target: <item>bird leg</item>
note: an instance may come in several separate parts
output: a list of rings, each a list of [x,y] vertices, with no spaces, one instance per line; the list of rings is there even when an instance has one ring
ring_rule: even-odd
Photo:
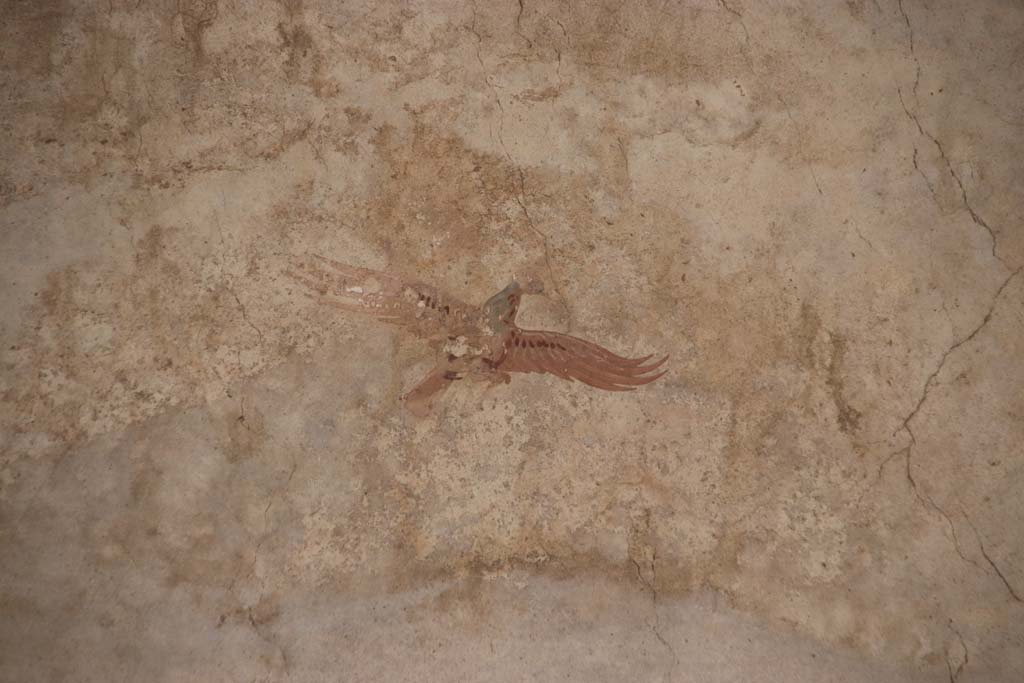
[[[402,397],[409,410],[417,417],[424,417],[430,412],[434,398],[444,392],[452,382],[461,378],[461,374],[451,369],[447,363],[441,363],[429,372],[423,379]]]
[[[429,414],[434,399],[440,396],[453,382],[463,379],[486,382],[489,389],[503,384],[508,384],[511,380],[511,374],[495,370],[483,364],[478,357],[464,356],[441,361],[416,385],[401,398],[416,417],[423,417]]]
[[[475,365],[472,358],[466,357],[449,357],[448,359],[437,364],[421,381],[402,397],[411,412],[418,417],[423,417],[429,414],[432,405],[433,399],[443,393],[453,382],[475,373]]]

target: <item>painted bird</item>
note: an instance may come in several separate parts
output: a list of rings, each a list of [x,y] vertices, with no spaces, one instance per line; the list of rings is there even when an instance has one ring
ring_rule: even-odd
[[[658,379],[666,370],[657,371],[669,356],[650,363],[651,356],[633,359],[622,357],[594,343],[569,335],[551,331],[521,329],[515,322],[522,295],[544,293],[540,283],[530,280],[522,284],[514,280],[480,307],[464,303],[430,286],[384,272],[348,265],[318,255],[294,260],[287,273],[290,277],[317,294],[320,301],[342,310],[371,314],[382,320],[404,326],[422,337],[443,340],[445,355],[435,368],[402,398],[413,413],[422,416],[429,411],[431,401],[455,381],[471,378],[498,384],[511,382],[511,372],[548,373],[567,380],[576,380],[600,389],[612,391],[629,391]]]

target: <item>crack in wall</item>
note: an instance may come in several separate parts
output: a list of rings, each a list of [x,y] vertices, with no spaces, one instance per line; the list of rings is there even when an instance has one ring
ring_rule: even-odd
[[[954,670],[947,653],[946,662],[950,683],[957,683],[958,679],[969,662],[970,657],[968,648],[960,632],[953,624],[952,620],[949,621],[949,627],[957,637],[963,653],[957,666]]]
[[[269,524],[269,512],[277,498],[283,497],[289,488],[297,468],[297,461],[293,456],[292,465],[284,482],[271,493],[263,512],[263,525],[260,537],[253,549],[252,559],[244,576],[249,577],[253,576],[260,552],[269,535],[267,531]],[[231,593],[238,581],[243,576],[240,570],[232,579],[227,588],[227,592]],[[265,580],[261,585],[260,595],[262,597]],[[244,413],[242,417],[244,423]]]
[[[524,0],[518,0],[518,11],[515,18],[515,31],[517,35],[525,41],[529,49],[533,48],[533,41],[523,33],[521,29],[521,21],[524,10]]]
[[[477,9],[475,3],[471,6],[472,12],[472,22],[468,29],[476,38],[477,42],[475,54],[482,71],[485,73],[485,81],[488,80],[486,72],[486,68],[482,59],[481,53],[482,41],[482,37],[476,29],[477,13]]]
[[[290,664],[287,652],[283,646],[275,639],[265,634],[261,628],[259,623],[254,617],[252,608],[251,607],[246,610],[246,621],[260,640],[275,648],[280,656],[285,677],[286,678],[290,677]]]
[[[524,170],[513,159],[504,139],[504,128],[505,110],[496,87],[487,71],[481,56],[482,37],[476,29],[476,8],[475,3],[472,8],[472,22],[468,29],[477,39],[477,59],[484,74],[484,80],[491,92],[499,112],[497,140],[507,161],[517,174],[518,186],[515,200],[525,218],[527,226],[541,241],[545,264],[552,286],[567,317],[567,327],[570,331],[573,326],[573,317],[572,310],[555,274],[552,262],[549,236],[537,227],[528,208],[526,187]],[[561,53],[558,51],[559,69],[561,62]],[[520,14],[522,11],[522,2],[520,2]]]
[[[919,152],[917,147],[914,145],[913,152],[913,165],[915,169],[924,181],[934,202],[938,206],[941,212],[941,206],[938,200],[935,189],[931,182],[920,167],[918,163],[918,156]]]
[[[791,108],[785,100],[780,94],[776,94],[776,97],[783,106],[790,121],[796,129],[798,136],[801,134],[800,127],[793,116]],[[823,192],[821,188],[812,164],[810,162],[806,162],[816,189],[819,195],[823,195]],[[800,148],[804,148],[802,144]]]
[[[264,344],[264,336],[260,328],[251,321],[248,315],[247,310],[234,289],[231,285],[226,285],[229,292],[231,294],[239,308],[244,320],[252,330],[256,332],[260,344]]]
[[[855,226],[855,231],[859,238],[868,246],[870,250],[880,254],[880,252],[876,249],[871,241],[864,236],[859,227]]]
[[[750,51],[750,35],[744,19],[744,15],[723,0],[719,0],[720,6],[727,12],[736,17],[736,21],[740,24],[744,34],[743,46],[741,52],[752,76],[758,78]],[[776,93],[776,97],[782,105],[790,121],[797,131],[798,136],[801,135],[801,129],[794,116],[791,108],[781,94]],[[823,192],[812,163],[804,159],[810,172],[815,187],[818,194],[823,196]]]
[[[898,4],[898,9],[904,21],[907,30],[910,56],[916,67],[914,85],[913,83],[912,92],[916,103],[918,103],[917,94],[922,70],[920,62],[916,54],[914,46],[914,31],[908,15],[903,6],[903,0],[897,0]]]
[[[997,252],[997,239],[995,231],[971,205],[961,178],[954,169],[950,160],[946,154],[940,141],[923,127],[917,115],[908,108],[903,97],[901,88],[897,87],[898,98],[907,117],[914,123],[920,134],[930,140],[936,147],[949,173],[958,186],[962,203],[974,223],[978,226],[984,228],[990,237],[991,245],[991,256],[1008,268],[1008,265]],[[915,169],[921,172],[917,163],[917,151],[916,146],[913,159]],[[934,199],[935,193],[933,187],[928,183]]]
[[[241,607],[235,611],[236,615],[244,615],[248,624],[260,640],[275,648],[280,656],[285,678],[290,677],[290,663],[287,651],[277,640],[264,632],[259,621],[255,617],[253,611],[253,605],[258,605],[262,602],[265,591],[265,579],[261,584],[258,598],[248,607]],[[290,485],[297,469],[297,460],[293,458],[292,465],[284,482],[271,494],[263,512],[263,531],[253,550],[253,556],[248,568],[246,576],[252,576],[263,544],[268,537],[267,530],[269,523],[269,511],[278,497],[283,497]],[[241,571],[232,578],[226,592],[231,595],[237,582],[241,577]],[[220,628],[228,616],[222,614],[215,628]]]
[[[748,69],[753,77],[759,78],[754,65],[750,49],[750,34],[744,19],[743,13],[733,7],[724,0],[719,0],[719,4],[725,11],[734,16],[742,29],[744,36],[741,52]],[[798,136],[802,136],[800,126],[797,122],[788,103],[781,94],[776,93],[776,97],[782,105],[788,118],[796,130]],[[812,178],[813,183],[818,194],[823,197],[823,192],[813,164],[805,159],[802,159],[806,164]],[[805,148],[801,144],[801,149]]]
[[[923,506],[932,508],[936,512],[945,520],[951,534],[955,551],[963,561],[979,569],[983,569],[977,562],[967,557],[964,553],[953,520],[943,508],[937,504],[929,493],[918,486],[911,469],[912,446],[917,444],[913,434],[908,425],[906,429],[912,442],[896,453],[903,453],[905,457],[905,475],[917,499]]]
[[[899,10],[905,23],[907,30],[911,55],[916,57],[914,47],[914,31],[908,16],[903,5],[903,0],[897,0]]]
[[[1019,594],[1012,586],[998,566],[989,555],[982,540],[980,533],[970,518],[963,509],[960,510],[968,524],[971,528],[979,547],[981,554],[1002,582],[1013,599],[1017,602],[1024,602]]]
[[[264,345],[264,336],[262,331],[259,327],[255,325],[249,317],[246,306],[242,302],[229,278],[225,276],[225,282],[224,286],[234,299],[239,309],[244,321],[257,335],[258,341],[260,345]],[[221,225],[219,212],[215,211],[213,215],[214,219],[214,223],[217,229],[221,246],[226,255],[228,249],[222,224]],[[226,208],[226,197],[222,191],[220,195],[222,210]]]
[[[858,429],[862,413],[851,405],[846,395],[842,372],[846,351],[847,342],[844,338],[830,330],[826,330],[829,337],[831,350],[827,365],[827,372],[825,383],[829,391],[837,413],[837,420],[840,431],[848,435],[853,435]]]
[[[911,440],[905,447],[889,455],[879,468],[877,477],[881,478],[883,468],[897,455],[903,453],[905,457],[905,474],[918,501],[926,507],[930,507],[945,519],[951,530],[955,549],[961,558],[977,567],[977,563],[964,556],[951,517],[934,500],[927,492],[920,490],[912,472],[912,457],[916,439],[910,425],[926,401],[933,382],[943,369],[948,358],[953,352],[976,337],[990,322],[1001,295],[1012,280],[1024,270],[1023,265],[1007,277],[996,291],[991,304],[983,319],[968,335],[952,344],[943,354],[936,368],[928,375],[921,393],[914,407],[902,421],[901,425],[893,432],[893,436],[904,430]],[[1021,602],[1020,596],[1008,581],[1003,573],[986,552],[979,535],[969,517],[964,513],[965,518],[973,529],[982,554],[1014,600]]]
[[[736,17],[736,21],[739,23],[744,34],[744,45],[742,52],[748,68],[752,74],[756,75],[753,65],[753,61],[749,51],[750,41],[750,35],[742,13],[732,7],[723,0],[719,0],[720,6],[726,11]]]
[[[652,548],[652,555],[650,563],[651,580],[645,579],[639,562],[630,554],[630,559],[635,568],[638,580],[643,587],[651,594],[653,618],[647,625],[656,638],[668,652],[672,658],[672,671],[678,664],[678,656],[675,650],[664,637],[660,631],[660,618],[658,610],[658,598],[656,565],[657,553],[656,548]]]
[[[658,605],[657,547],[652,537],[651,520],[651,509],[645,506],[639,519],[635,519],[627,543],[627,556],[634,566],[638,582],[651,596],[652,618],[644,621],[651,632],[666,650],[671,657],[672,664],[669,673],[673,672],[678,664],[678,654],[661,632]],[[645,577],[641,562],[637,559],[638,555],[644,561],[650,571],[650,578]]]
[[[255,567],[259,552],[263,544],[267,537],[267,529],[269,525],[268,514],[275,500],[279,497],[283,497],[285,493],[289,488],[297,467],[297,461],[293,460],[292,465],[284,483],[273,493],[268,501],[263,514],[263,532],[254,550],[254,554],[252,564],[250,568],[250,576]]]
[[[550,248],[548,235],[544,232],[537,228],[531,216],[526,202],[525,175],[521,167],[516,166],[519,183],[519,191],[516,200],[522,211],[529,227],[542,241],[545,263],[552,282],[552,286],[558,296],[560,304],[565,312],[568,320],[568,329],[572,329],[573,318],[572,311],[555,275],[550,256]],[[506,155],[512,164],[511,158],[506,148]]]
[[[556,78],[559,84],[559,92],[564,85],[561,75],[562,59],[562,52],[557,46],[553,45],[550,47],[555,51],[557,59],[556,70]],[[567,46],[571,47],[571,41],[564,25],[560,20],[553,18],[553,21],[558,25],[561,30]]]
[[[974,208],[969,201],[965,187],[960,176],[955,170],[938,139],[930,133],[925,130],[916,114],[910,112],[903,98],[901,90],[898,86],[897,92],[905,114],[914,122],[920,134],[930,140],[936,147],[947,169],[959,188],[962,204],[976,225],[985,229],[989,235],[991,242],[991,253],[994,258],[1002,263],[1007,265],[997,253],[997,240],[995,232],[989,224]],[[907,28],[910,54],[916,66],[915,80],[912,89],[915,102],[919,106],[917,99],[917,92],[921,76],[921,65],[914,48],[914,31],[908,15],[903,6],[903,0],[898,0],[898,6]],[[913,161],[915,169],[922,175],[933,197],[937,202],[935,189],[919,167],[917,161],[918,150],[915,145]]]
[[[996,291],[991,304],[982,321],[964,338],[956,342],[944,352],[935,370],[928,376],[920,396],[914,408],[902,422],[901,426],[894,434],[908,427],[909,423],[916,415],[924,403],[932,383],[941,372],[950,354],[965,344],[973,340],[989,323],[994,313],[997,303],[1003,292],[1009,284],[1024,268],[1024,265],[1015,270],[1007,277]]]

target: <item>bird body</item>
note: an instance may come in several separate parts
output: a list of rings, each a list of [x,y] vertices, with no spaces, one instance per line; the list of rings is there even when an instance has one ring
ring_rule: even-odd
[[[651,356],[635,359],[625,358],[586,340],[553,331],[523,330],[515,322],[523,294],[542,294],[541,284],[531,281],[522,284],[515,280],[478,307],[462,302],[430,286],[384,272],[349,265],[319,256],[297,260],[287,272],[290,277],[317,295],[322,302],[343,310],[371,314],[382,320],[404,326],[423,337],[443,339],[444,357],[431,372],[402,398],[412,412],[421,416],[429,411],[431,401],[455,381],[467,378],[483,380],[492,384],[509,383],[512,372],[552,374],[563,379],[579,381],[603,390],[629,391],[660,378],[665,371],[657,371],[668,357],[649,363]]]

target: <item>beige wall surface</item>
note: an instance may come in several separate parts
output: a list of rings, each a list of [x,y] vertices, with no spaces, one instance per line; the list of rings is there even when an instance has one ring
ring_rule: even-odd
[[[0,6],[0,673],[2,681],[633,680],[708,681],[1024,681],[1024,4],[999,0],[488,2],[6,0]],[[385,322],[329,308],[285,274],[291,259],[311,254],[408,275],[478,305],[516,277],[544,282],[546,294],[524,297],[520,324],[585,337],[627,356],[669,353],[666,376],[633,392],[609,393],[550,375],[516,374],[507,386],[457,381],[425,417],[414,416],[399,399],[433,364],[444,345]]]

